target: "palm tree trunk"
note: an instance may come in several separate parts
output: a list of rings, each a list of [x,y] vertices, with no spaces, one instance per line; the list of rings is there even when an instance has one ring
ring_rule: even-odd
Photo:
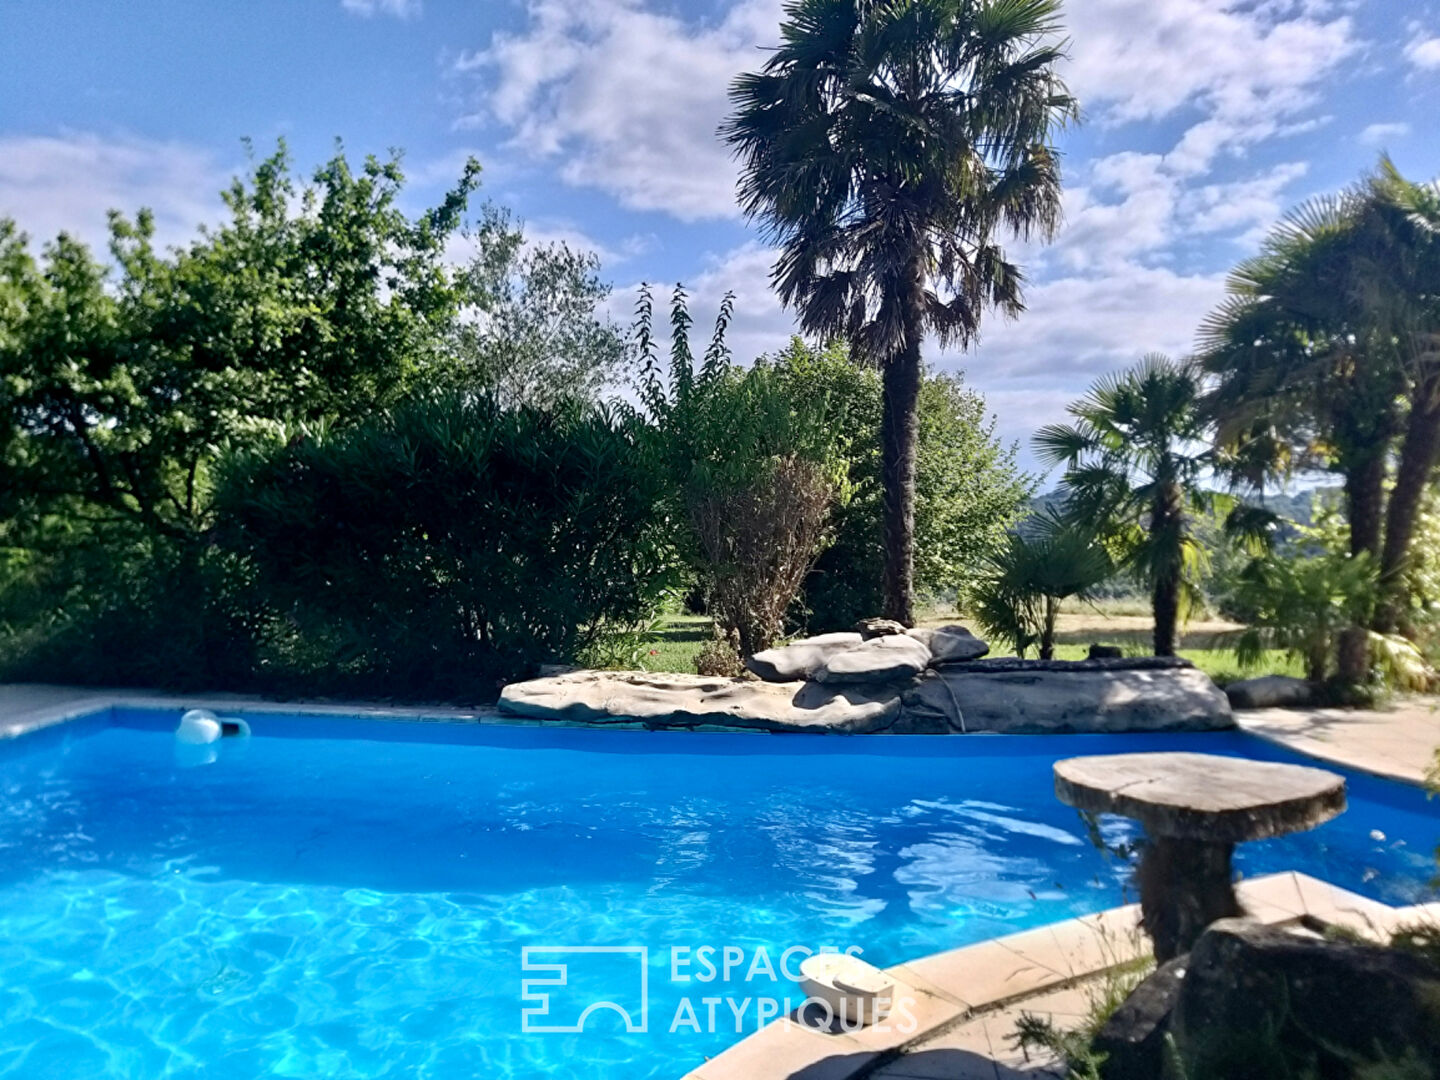
[[[1384,486],[1386,467],[1384,451],[1369,456],[1346,470],[1344,481],[1344,493],[1347,517],[1350,524],[1350,549],[1352,557],[1367,555],[1379,561],[1381,554],[1382,525],[1384,518]],[[1367,680],[1369,665],[1368,629],[1364,625],[1348,626],[1339,636],[1337,647],[1337,675],[1341,682],[1357,686]]]
[[[1397,627],[1404,600],[1404,572],[1422,500],[1440,449],[1440,378],[1433,377],[1422,382],[1416,389],[1400,451],[1394,486],[1387,507],[1384,543],[1380,563],[1380,598],[1372,619],[1372,628],[1381,633],[1393,633]]]
[[[1183,568],[1184,521],[1181,490],[1178,484],[1172,480],[1157,482],[1157,490],[1150,523],[1152,541],[1162,545],[1161,558],[1156,561],[1159,569],[1152,584],[1153,650],[1155,656],[1174,656],[1176,649],[1176,638]]]
[[[1059,603],[1058,599],[1047,595],[1044,599],[1044,621],[1041,638],[1039,656],[1041,660],[1052,660],[1054,656],[1054,645]]]
[[[905,343],[889,360],[882,373],[882,412],[881,435],[885,555],[884,576],[884,616],[908,626],[914,625],[913,588],[916,453],[918,440],[918,401],[922,375],[921,350],[922,325],[921,308],[922,268],[917,258],[912,271],[912,293],[905,305]]]
[[[1347,520],[1350,525],[1350,550],[1352,557],[1367,553],[1378,560],[1381,553],[1382,524],[1384,517],[1384,484],[1386,469],[1386,458],[1383,450],[1346,470],[1344,478],[1344,493]]]
[[[1155,656],[1174,656],[1176,652],[1180,585],[1178,573],[1168,571],[1158,577],[1154,583],[1152,595],[1152,607],[1154,623],[1153,650]]]

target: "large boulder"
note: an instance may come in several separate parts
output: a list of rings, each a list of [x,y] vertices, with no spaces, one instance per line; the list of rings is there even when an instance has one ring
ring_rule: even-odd
[[[1241,920],[1223,920],[1212,925],[1196,943],[1168,1027],[1188,1075],[1246,1080],[1296,1074],[1342,1079],[1377,1074],[1365,1068],[1383,1060],[1404,1069],[1392,1075],[1440,1076],[1440,965],[1408,951],[1365,944],[1327,940]]]
[[[850,649],[834,653],[810,677],[821,684],[895,684],[909,679],[925,670],[931,659],[930,650],[921,642],[905,634],[873,637]]]
[[[747,679],[636,672],[581,671],[506,685],[500,696],[498,710],[506,716],[601,726],[661,728],[715,728],[769,731],[863,733],[892,730],[898,718],[900,695],[887,687],[828,687],[813,683],[783,685]],[[945,733],[950,727],[929,728],[929,733]],[[944,717],[933,720],[945,725]]]
[[[948,625],[937,628],[917,628],[907,631],[908,635],[926,645],[931,653],[931,667],[943,664],[970,661],[985,656],[989,651],[988,643],[977,637],[964,626]]]
[[[925,727],[949,726],[969,732],[1048,733],[1226,729],[1235,726],[1228,699],[1206,674],[1185,663],[1151,667],[1117,667],[1107,661],[1080,661],[1063,668],[1009,667],[1016,662],[978,660],[931,671],[904,692],[902,710],[906,722]]]
[[[834,654],[859,646],[865,640],[860,633],[838,632],[797,640],[787,645],[759,652],[745,660],[746,667],[763,680],[771,682],[788,682],[806,680]]]
[[[1311,683],[1303,679],[1278,675],[1269,675],[1230,683],[1225,690],[1233,709],[1254,709],[1276,707],[1302,707],[1312,704],[1314,699],[1314,689]]]
[[[1106,1056],[1102,1071],[1104,1080],[1153,1080],[1164,1075],[1165,1045],[1169,1019],[1179,995],[1189,960],[1187,956],[1180,956],[1163,964],[1140,983],[1103,1025],[1092,1041],[1091,1049]]]

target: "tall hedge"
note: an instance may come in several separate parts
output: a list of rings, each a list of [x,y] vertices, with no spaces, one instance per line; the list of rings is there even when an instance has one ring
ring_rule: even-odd
[[[542,662],[571,660],[588,647],[644,619],[673,580],[674,558],[655,508],[662,504],[664,479],[640,423],[624,411],[564,402],[551,409],[501,408],[491,397],[448,394],[409,402],[358,426],[298,441],[274,453],[248,455],[230,464],[217,498],[217,537],[255,566],[257,596],[296,630],[296,651],[282,662],[409,696],[490,696],[499,682],[531,673]]]

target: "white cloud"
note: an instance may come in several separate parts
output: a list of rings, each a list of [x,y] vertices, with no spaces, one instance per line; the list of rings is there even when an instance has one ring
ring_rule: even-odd
[[[383,15],[404,19],[420,15],[422,4],[421,0],[341,0],[341,6],[346,11],[366,18]]]
[[[1223,296],[1223,274],[1184,275],[1167,268],[1148,268],[1132,264],[1116,267],[1107,272],[1072,276],[1031,285],[1026,291],[1027,311],[1014,321],[991,318],[977,345],[965,354],[934,352],[929,357],[943,370],[963,369],[968,383],[983,394],[998,419],[998,434],[1007,441],[1020,441],[1022,466],[1037,470],[1030,443],[1032,432],[1046,424],[1065,420],[1065,405],[1079,397],[1100,374],[1132,365],[1148,352],[1159,351],[1182,357],[1193,349],[1195,327]]]
[[[479,108],[464,121],[475,124],[497,122],[512,134],[511,145],[555,164],[564,181],[609,192],[630,208],[665,211],[684,221],[734,216],[735,166],[714,133],[727,110],[726,90],[733,76],[761,62],[757,47],[775,43],[782,11],[780,0],[737,0],[716,22],[690,23],[641,0],[594,0],[586,5],[557,0],[528,0],[529,23],[522,33],[496,33],[485,48],[461,56],[453,70],[480,80]],[[1261,140],[1308,129],[1324,121],[1303,116],[1339,63],[1359,48],[1352,20],[1334,0],[1073,0],[1066,8],[1072,50],[1066,76],[1092,118],[1104,126],[1200,113],[1164,162],[1173,178],[1204,175],[1221,155],[1237,155]]]
[[[1103,125],[1162,119],[1199,107],[1207,115],[1193,124],[1169,157],[1172,169],[1187,174],[1203,173],[1221,152],[1234,152],[1284,131],[1285,121],[1313,105],[1324,78],[1359,47],[1350,17],[1331,14],[1330,6],[1207,0],[1073,0],[1065,9],[1072,42],[1067,79],[1085,108]]]
[[[1440,69],[1440,36],[1427,36],[1422,32],[1417,32],[1404,50],[1404,55],[1411,65],[1420,70],[1431,70]]]
[[[1192,350],[1196,326],[1223,296],[1224,274],[1183,275],[1169,268],[1128,265],[1104,274],[1064,277],[1032,285],[1026,290],[1027,310],[1018,320],[990,319],[978,345],[961,362],[978,381],[985,370],[1001,373],[1006,381],[1021,379],[1040,385],[1087,383],[1097,372],[1131,363],[1146,352],[1159,351],[1183,355]]]
[[[1231,231],[1247,227],[1264,226],[1279,217],[1284,208],[1280,195],[1292,182],[1307,174],[1308,164],[1301,162],[1294,162],[1279,165],[1251,179],[1226,183],[1208,184],[1187,192],[1181,212],[1187,217],[1185,228],[1189,233],[1207,233]]]
[[[117,209],[132,217],[142,206],[154,210],[158,239],[162,243],[178,243],[189,237],[200,222],[214,219],[222,207],[219,195],[231,172],[218,166],[210,152],[181,143],[76,132],[53,136],[0,136],[0,216],[12,216],[37,244],[49,241],[64,230],[102,250],[107,238],[107,211]]]
[[[1023,265],[1043,267],[1058,263],[1065,273],[1107,272],[1167,260],[1176,241],[1204,236],[1234,234],[1247,245],[1282,213],[1289,201],[1283,193],[1309,170],[1304,162],[1283,163],[1254,175],[1202,184],[1171,165],[1171,155],[1125,151],[1092,162],[1087,176],[1065,190],[1065,226],[1049,249],[1034,245],[1017,246],[1014,254]]]
[[[529,0],[530,25],[523,34],[496,33],[487,48],[461,56],[454,70],[479,77],[484,85],[480,109],[468,122],[498,121],[512,132],[511,146],[556,163],[565,181],[610,192],[629,208],[665,211],[684,221],[737,216],[734,198],[735,165],[715,133],[727,110],[727,90],[734,75],[762,61],[757,46],[775,41],[781,14],[780,0],[741,0],[717,22],[696,24],[648,9],[637,0],[596,0],[582,5],[560,0]]]
[[[521,222],[527,244],[542,246],[561,243],[574,251],[594,253],[600,260],[602,274],[609,268],[625,263],[654,249],[657,239],[652,233],[635,233],[621,238],[618,243],[607,243],[597,240],[574,222],[561,219],[539,219]]]
[[[1204,100],[1225,115],[1250,114],[1266,103],[1289,111],[1309,101],[1318,76],[1354,50],[1353,27],[1348,17],[1325,18],[1271,4],[1240,3],[1235,0],[1074,0],[1066,6],[1066,18],[1072,40],[1068,80],[1084,104],[1103,107],[1108,122],[1159,119]]]
[[[1382,146],[1395,139],[1402,138],[1410,133],[1410,124],[1403,122],[1382,122],[1371,124],[1364,128],[1358,137],[1360,142],[1372,146]]]

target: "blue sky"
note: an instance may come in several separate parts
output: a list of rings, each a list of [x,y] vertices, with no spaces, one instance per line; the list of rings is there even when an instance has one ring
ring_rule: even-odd
[[[306,169],[326,157],[338,136],[353,155],[404,148],[416,208],[437,197],[470,153],[485,165],[483,196],[514,208],[534,238],[582,244],[601,253],[618,317],[627,319],[638,281],[688,283],[702,324],[728,288],[740,297],[733,342],[741,360],[783,343],[791,324],[767,288],[771,253],[734,210],[734,167],[714,136],[731,76],[758,64],[777,37],[781,0],[75,0],[0,0],[0,208],[39,240],[64,228],[99,241],[107,208],[154,207],[166,238],[179,239],[216,212],[218,188],[243,163],[242,136],[264,151],[282,136]],[[1024,248],[1030,311],[1014,324],[993,320],[968,355],[927,353],[943,369],[963,368],[970,383],[985,392],[1007,437],[1025,440],[1100,374],[1153,351],[1186,352],[1198,322],[1221,295],[1225,272],[1288,206],[1352,180],[1385,149],[1414,178],[1440,175],[1440,4],[1410,0],[1071,0],[1066,9],[1071,54],[1066,74],[1085,111],[1085,123],[1064,136],[1067,222],[1055,245]]]

